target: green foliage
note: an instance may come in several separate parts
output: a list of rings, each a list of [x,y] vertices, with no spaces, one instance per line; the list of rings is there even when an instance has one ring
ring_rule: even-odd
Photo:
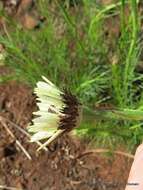
[[[32,86],[44,75],[59,87],[68,87],[80,98],[81,102],[89,108],[100,112],[100,106],[105,103],[125,112],[129,109],[136,110],[137,112],[142,111],[143,96],[142,92],[143,84],[143,76],[137,70],[140,57],[141,47],[141,43],[139,38],[140,24],[140,18],[138,14],[138,1],[134,0],[128,1],[122,0],[117,3],[104,6],[96,1],[87,0],[79,1],[64,1],[56,0],[51,2],[44,0],[42,1],[38,0],[37,5],[38,12],[47,19],[40,29],[28,31],[24,29],[8,17],[7,22],[9,25],[8,31],[11,31],[5,36],[0,36],[0,43],[5,44],[7,52],[6,65],[13,68],[15,72],[14,76],[10,76],[14,79],[26,82]],[[100,144],[102,143],[107,145],[115,144],[115,141],[132,142],[129,144],[135,144],[140,142],[143,136],[142,131],[142,121],[126,121],[126,118],[120,119],[120,113],[116,113],[117,118],[111,117],[104,119],[105,112],[102,112],[101,118],[91,117],[89,121],[84,120],[80,128],[75,132],[96,140]],[[115,17],[120,20],[120,36],[116,37],[108,38],[105,33],[106,21]],[[128,6],[129,13],[127,17],[125,8]],[[108,108],[108,116],[113,109]],[[88,117],[87,112],[84,117]],[[137,86],[138,82],[141,85]],[[106,111],[104,107],[102,110]],[[98,108],[94,107],[98,105]]]

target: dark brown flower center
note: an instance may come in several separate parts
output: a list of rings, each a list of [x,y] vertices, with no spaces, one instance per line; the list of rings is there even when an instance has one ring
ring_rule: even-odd
[[[65,106],[61,112],[66,115],[64,117],[62,116],[60,121],[60,125],[59,125],[58,129],[66,129],[66,131],[70,131],[75,127],[76,127],[77,120],[79,116],[79,106],[81,105],[74,94],[73,96],[72,93],[70,91],[66,90],[64,90],[64,94],[61,95],[63,99],[64,104],[65,102],[66,108]]]

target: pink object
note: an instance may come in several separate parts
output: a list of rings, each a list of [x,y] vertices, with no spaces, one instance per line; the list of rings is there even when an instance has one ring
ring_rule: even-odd
[[[128,180],[125,190],[143,190],[143,144],[141,144],[137,149],[136,151],[134,160],[130,171]]]

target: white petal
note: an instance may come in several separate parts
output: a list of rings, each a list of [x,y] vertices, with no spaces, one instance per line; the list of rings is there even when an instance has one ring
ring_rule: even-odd
[[[32,121],[35,123],[46,123],[46,124],[50,123],[54,123],[58,124],[60,120],[59,116],[56,114],[47,112],[47,113],[40,117],[34,118]]]
[[[47,115],[47,111],[42,111],[38,110],[40,111],[33,112],[33,115],[38,116],[43,116]]]
[[[59,102],[63,102],[63,101],[62,97],[57,98],[46,95],[43,95],[39,94],[41,95],[37,97],[36,100],[39,100],[41,102],[48,102],[46,101],[51,102],[55,101]]]
[[[46,131],[55,130],[57,129],[53,127],[53,128],[46,125],[41,125],[35,124],[37,125],[33,125],[28,127],[28,131],[32,133],[36,133],[42,131]]]
[[[50,108],[51,104],[46,104],[48,103],[45,104],[41,103],[37,103],[37,105],[40,111],[48,112],[49,108]]]
[[[43,131],[41,131],[35,134],[31,137],[31,142],[35,142],[36,141],[48,138],[54,134],[54,131],[45,131],[47,132]]]
[[[61,93],[61,91],[57,88],[53,86],[51,86],[48,84],[44,82],[38,82],[37,84],[37,88],[35,88],[35,92],[39,95],[42,94],[40,95],[45,95],[53,97],[55,97],[59,98]]]
[[[44,100],[39,99],[37,100],[41,100],[38,104],[37,102],[37,104],[40,110],[44,110],[42,109],[47,110],[52,106],[58,109],[58,110],[62,108],[65,104],[61,101],[54,99],[47,98],[47,100],[42,101]]]
[[[53,83],[44,76],[42,76],[43,80],[47,82],[49,85],[54,86],[55,86]]]
[[[45,116],[49,113],[52,113],[50,112],[46,110],[47,111],[43,111],[39,110],[40,111],[33,112],[33,115],[38,116],[42,116],[47,117]],[[50,109],[57,113],[54,114],[57,114],[59,116],[65,116],[65,114],[61,113],[61,110],[63,109],[59,109],[59,110],[54,108],[52,109],[52,108]]]

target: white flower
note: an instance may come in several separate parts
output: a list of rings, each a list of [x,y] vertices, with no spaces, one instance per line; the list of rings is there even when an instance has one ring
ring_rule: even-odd
[[[31,137],[31,142],[34,142],[45,139],[49,139],[41,146],[40,146],[38,150],[48,145],[55,139],[62,134],[67,131],[69,131],[76,127],[77,121],[77,119],[79,115],[79,105],[80,105],[75,96],[70,93],[69,91],[65,90],[63,92],[58,89],[55,85],[46,78],[42,77],[44,81],[45,82],[41,81],[37,83],[37,88],[35,88],[35,93],[37,96],[37,105],[39,109],[38,111],[33,113],[33,114],[37,116],[37,117],[32,120],[33,123],[34,124],[28,127],[29,132],[34,134]]]

